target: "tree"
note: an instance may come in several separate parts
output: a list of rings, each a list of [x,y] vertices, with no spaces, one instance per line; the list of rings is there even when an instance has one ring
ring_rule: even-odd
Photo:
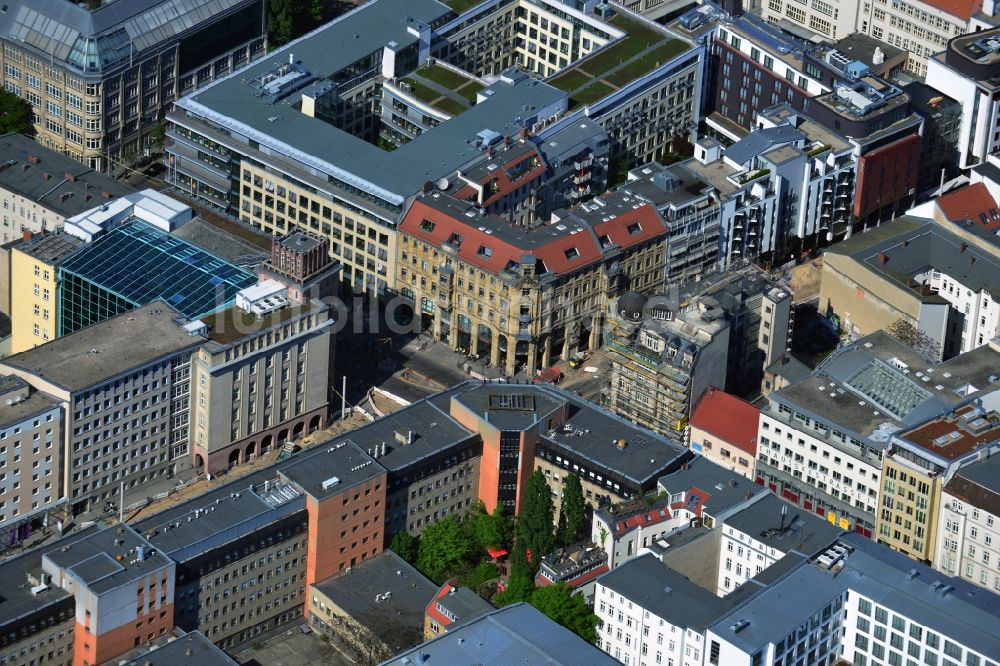
[[[268,6],[267,28],[269,44],[273,47],[280,46],[302,35],[319,25],[324,20],[324,13],[323,0],[271,0]]]
[[[14,94],[5,90],[0,90],[0,133],[8,133],[12,132],[31,135],[35,132],[32,123],[32,111],[28,102]]]
[[[418,559],[420,542],[418,538],[405,531],[400,531],[395,534],[390,542],[389,549],[391,550],[404,560],[411,564],[415,563]]]
[[[589,643],[594,643],[597,636],[597,626],[600,620],[593,612],[581,595],[574,595],[572,589],[563,583],[538,588],[534,591],[530,600],[531,605],[559,624],[572,631]]]
[[[452,514],[444,519],[427,527],[420,538],[419,551],[416,567],[429,578],[439,584],[461,568],[465,559],[471,554],[473,546],[471,541],[463,530],[461,525]]]
[[[929,359],[936,360],[940,358],[940,346],[936,342],[906,319],[900,318],[888,325],[885,331],[904,344],[909,346]]]
[[[519,539],[513,546],[510,557],[510,573],[505,591],[495,596],[494,603],[499,606],[507,605],[521,601],[529,601],[534,588],[532,565],[527,560],[524,546]]]
[[[473,505],[463,519],[463,524],[469,537],[482,554],[491,549],[508,549],[511,541],[512,524],[510,518],[504,514],[503,506],[498,503],[492,514],[487,513],[484,503],[480,501]]]
[[[524,506],[517,523],[518,545],[529,553],[528,559],[533,571],[541,559],[555,549],[555,538],[553,527],[554,510],[550,490],[541,469],[537,469],[529,479],[526,488]]]
[[[161,149],[165,141],[166,129],[163,123],[158,121],[152,125],[148,134],[148,140],[151,146],[158,150]]]
[[[563,493],[560,517],[560,527],[559,540],[564,545],[569,545],[574,543],[583,536],[586,525],[586,506],[579,476],[575,474],[567,474],[563,481]]]

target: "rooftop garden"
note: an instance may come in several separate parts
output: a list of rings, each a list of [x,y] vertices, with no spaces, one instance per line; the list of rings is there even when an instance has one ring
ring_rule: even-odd
[[[410,85],[412,95],[421,101],[451,115],[458,115],[468,107],[459,100],[463,99],[470,105],[475,104],[478,92],[484,89],[484,85],[474,79],[439,65],[427,65],[402,78],[401,82]]]
[[[484,0],[442,0],[446,5],[458,14],[460,14],[482,3]]]
[[[681,40],[672,39],[632,18],[619,14],[608,22],[628,33],[625,37],[596,54],[553,78],[549,83],[558,89],[571,93],[570,107],[592,102],[640,77],[689,48],[689,44]]]

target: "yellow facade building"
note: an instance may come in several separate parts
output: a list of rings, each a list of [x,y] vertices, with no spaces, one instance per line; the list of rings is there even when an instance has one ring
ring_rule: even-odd
[[[10,312],[12,328],[10,353],[15,354],[32,348],[57,337],[58,310],[59,306],[56,275],[58,265],[84,243],[80,239],[61,233],[55,233],[37,236],[26,234],[23,240],[15,242],[10,248]]]

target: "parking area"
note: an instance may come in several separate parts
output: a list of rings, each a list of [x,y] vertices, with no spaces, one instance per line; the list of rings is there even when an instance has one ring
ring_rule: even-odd
[[[321,640],[316,633],[303,634],[298,627],[294,627],[262,643],[235,656],[237,661],[245,666],[355,666],[355,663]]]

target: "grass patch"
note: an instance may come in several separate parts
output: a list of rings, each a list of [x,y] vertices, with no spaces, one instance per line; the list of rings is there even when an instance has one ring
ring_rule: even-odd
[[[459,14],[479,4],[484,0],[444,0],[444,3],[454,11]]]
[[[434,103],[435,107],[453,116],[459,115],[461,113],[466,110],[466,107],[457,101],[447,97],[445,97]]]
[[[415,74],[421,77],[438,84],[450,90],[455,90],[471,80],[469,78],[439,66],[430,66],[418,69]]]
[[[585,85],[592,80],[592,77],[584,73],[577,69],[571,69],[548,82],[553,86],[566,92],[570,92]]]
[[[598,101],[615,90],[612,87],[600,81],[596,81],[572,96],[571,101],[577,102],[573,106],[589,104]]]
[[[620,87],[646,74],[655,68],[688,49],[688,45],[680,40],[671,40],[655,48],[639,58],[629,63],[605,78],[609,82]]]
[[[470,103],[475,104],[476,102],[478,92],[484,89],[484,85],[474,81],[468,83],[457,91],[462,96],[467,99]]]
[[[420,100],[426,103],[429,103],[441,96],[440,93],[434,90],[410,77],[404,77],[401,82],[411,85],[411,94]]]

